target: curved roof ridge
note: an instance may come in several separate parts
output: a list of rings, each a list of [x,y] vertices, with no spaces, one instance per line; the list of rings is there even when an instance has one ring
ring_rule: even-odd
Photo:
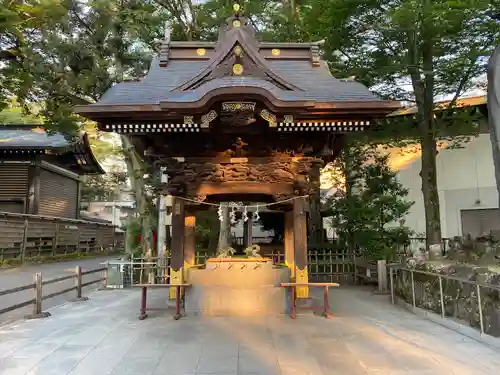
[[[194,87],[199,84],[210,75],[213,71],[221,66],[235,50],[236,46],[240,46],[242,50],[242,55],[247,57],[255,64],[257,68],[262,74],[267,76],[278,84],[290,90],[297,90],[302,91],[302,89],[291,83],[274,72],[263,56],[259,53],[259,46],[254,35],[247,24],[242,25],[240,19],[234,19],[240,23],[240,26],[231,28],[222,32],[219,40],[215,48],[215,52],[204,69],[191,79],[175,88],[176,91],[184,91]]]

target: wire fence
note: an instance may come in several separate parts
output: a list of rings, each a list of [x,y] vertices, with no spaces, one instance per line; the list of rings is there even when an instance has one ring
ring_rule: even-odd
[[[391,298],[393,305],[399,299],[409,304],[415,308],[420,308],[438,314],[443,318],[447,318],[473,328],[481,333],[500,338],[500,286],[475,280],[471,280],[453,276],[406,268],[399,265],[390,265],[389,274]]]

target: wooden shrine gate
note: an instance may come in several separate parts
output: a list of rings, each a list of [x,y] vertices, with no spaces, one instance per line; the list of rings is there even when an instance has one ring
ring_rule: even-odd
[[[195,211],[207,208],[207,203],[238,202],[242,206],[254,202],[271,205],[272,209],[285,212],[285,262],[290,268],[293,281],[308,282],[308,263],[312,262],[317,277],[331,271],[337,274],[349,266],[345,262],[333,268],[330,259],[340,259],[330,253],[320,252],[308,257],[307,244],[307,213],[310,207],[319,207],[319,169],[327,162],[332,161],[341,150],[345,133],[365,130],[376,120],[400,107],[399,103],[380,100],[361,84],[333,78],[326,63],[320,59],[320,43],[264,43],[257,40],[256,32],[239,4],[234,4],[234,14],[221,26],[217,43],[164,41],[159,56],[153,60],[147,76],[139,82],[125,82],[114,85],[97,103],[76,107],[77,113],[97,122],[100,129],[126,135],[139,155],[148,159],[154,167],[152,174],[163,168],[169,176],[168,182],[163,183],[160,194],[173,196],[171,283],[183,284],[186,277],[185,269],[195,264]],[[326,269],[325,258],[331,263]]]

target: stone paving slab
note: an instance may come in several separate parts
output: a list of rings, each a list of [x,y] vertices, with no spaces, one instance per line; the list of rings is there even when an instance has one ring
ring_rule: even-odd
[[[20,321],[0,328],[0,375],[299,375],[491,375],[499,373],[500,354],[497,350],[418,317],[387,302],[387,297],[371,295],[368,291],[354,288],[342,288],[331,291],[331,305],[334,317],[329,320],[311,315],[301,315],[294,321],[285,316],[236,318],[230,317],[203,318],[189,317],[174,322],[172,314],[165,312],[152,313],[145,321],[138,321],[139,290],[119,290],[95,292],[89,301],[64,305],[51,309],[52,316],[42,320]],[[159,306],[164,304],[167,292],[163,290],[150,291],[149,304]]]

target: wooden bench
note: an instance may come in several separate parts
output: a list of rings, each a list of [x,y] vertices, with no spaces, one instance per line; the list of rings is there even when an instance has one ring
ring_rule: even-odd
[[[330,318],[331,316],[329,309],[328,294],[330,287],[337,287],[341,286],[337,283],[281,283],[280,286],[283,287],[290,287],[290,315],[292,319],[296,319],[296,310],[314,310],[314,306],[308,307],[296,307],[296,287],[322,287],[324,292],[323,307],[323,316],[326,318]]]
[[[175,321],[181,318],[181,291],[185,288],[191,287],[191,284],[136,284],[131,287],[136,288],[141,288],[141,296],[140,311],[139,320],[143,320],[148,317],[146,311],[164,311],[169,309],[167,308],[147,308],[147,288],[167,288],[176,287],[176,313],[174,317]]]

